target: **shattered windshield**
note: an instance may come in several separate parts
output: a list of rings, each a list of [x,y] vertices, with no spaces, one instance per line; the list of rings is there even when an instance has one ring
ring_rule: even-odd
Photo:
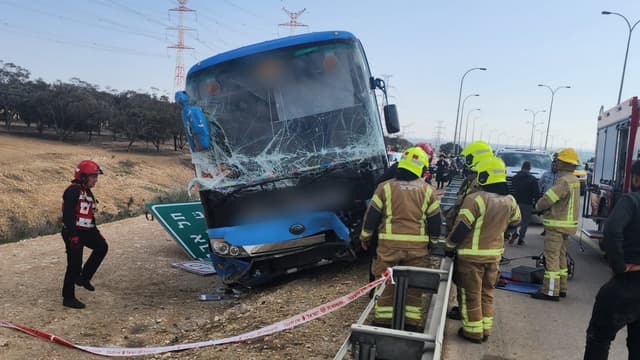
[[[211,141],[208,150],[192,153],[200,185],[209,188],[251,183],[274,177],[282,177],[314,169],[385,154],[381,127],[373,90],[369,88],[369,70],[358,42],[350,41],[297,46],[248,56],[218,64],[190,76],[187,85],[187,91],[193,104],[202,110],[209,126]]]

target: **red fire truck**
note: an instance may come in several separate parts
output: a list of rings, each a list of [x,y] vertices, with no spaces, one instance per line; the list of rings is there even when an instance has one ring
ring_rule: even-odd
[[[640,110],[638,97],[633,97],[608,110],[601,109],[597,125],[597,136],[595,160],[588,179],[589,189],[584,200],[583,217],[590,218],[597,224],[597,231],[582,229],[584,233],[593,238],[601,238],[601,233],[604,222],[613,208],[617,199],[630,188],[630,170],[632,162],[640,159]]]

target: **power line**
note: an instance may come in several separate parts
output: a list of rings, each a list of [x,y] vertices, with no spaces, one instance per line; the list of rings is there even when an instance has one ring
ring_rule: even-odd
[[[119,47],[91,42],[86,42],[66,40],[62,40],[60,36],[21,29],[17,26],[6,23],[0,23],[0,29],[5,32],[23,36],[30,37],[60,44],[97,50],[111,52],[116,52],[126,54],[139,56],[160,57],[165,58],[169,56],[156,53],[143,52],[139,50]]]
[[[0,1],[0,3],[11,6],[21,8],[28,11],[46,16],[60,20],[74,22],[79,24],[86,25],[93,27],[135,35],[146,37],[165,42],[165,39],[164,39],[155,35],[135,30],[126,30],[112,26],[103,25],[88,21],[78,19],[63,15],[57,14],[39,9],[28,6],[21,3],[13,3],[4,1]],[[118,24],[122,27],[124,25]]]

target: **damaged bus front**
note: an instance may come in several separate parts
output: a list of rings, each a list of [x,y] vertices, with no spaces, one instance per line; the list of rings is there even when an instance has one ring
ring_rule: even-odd
[[[371,77],[365,55],[358,39],[348,32],[322,32],[289,37],[244,47],[211,57],[193,66],[188,73],[185,92],[178,92],[175,99],[183,105],[182,114],[196,172],[191,187],[198,188],[207,224],[212,262],[225,284],[254,285],[269,281],[276,276],[339,260],[355,259],[359,250],[358,235],[366,204],[375,189],[375,181],[388,167],[381,123],[375,96],[375,88],[384,89],[384,82]],[[395,106],[387,105],[384,109],[388,132],[399,131]]]

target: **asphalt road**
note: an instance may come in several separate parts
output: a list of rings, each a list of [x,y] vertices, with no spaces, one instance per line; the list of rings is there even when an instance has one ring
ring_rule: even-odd
[[[568,296],[557,303],[532,299],[529,295],[496,289],[494,293],[495,299],[495,314],[493,334],[487,342],[481,345],[468,342],[458,338],[457,331],[461,325],[459,321],[447,320],[445,335],[445,346],[444,359],[478,359],[487,360],[510,359],[568,359],[582,359],[585,345],[585,332],[590,318],[595,297],[599,289],[610,277],[611,273],[595,242],[584,238],[582,244],[583,252],[580,248],[579,237],[570,242],[569,251],[576,263],[575,277],[569,281]],[[506,245],[505,257],[510,258],[541,254],[543,247],[542,226],[531,226],[528,232],[525,246]],[[626,340],[626,328],[619,332],[611,348],[609,359],[627,359]],[[520,265],[535,266],[535,260],[521,258],[501,267],[504,271]]]

